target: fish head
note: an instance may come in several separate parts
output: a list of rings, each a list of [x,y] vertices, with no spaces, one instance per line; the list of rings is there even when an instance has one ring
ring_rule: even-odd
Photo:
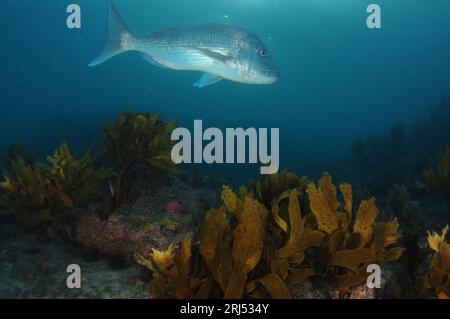
[[[275,83],[278,79],[279,75],[279,70],[271,54],[267,49],[259,38],[255,35],[251,34],[242,39],[240,45],[241,49],[237,57],[238,73],[242,82],[250,84],[257,84],[266,85]]]

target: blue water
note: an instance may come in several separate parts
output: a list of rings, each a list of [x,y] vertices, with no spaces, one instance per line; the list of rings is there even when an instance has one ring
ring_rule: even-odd
[[[194,119],[202,119],[205,127],[280,127],[280,151],[281,167],[301,172],[307,171],[308,163],[323,163],[323,170],[327,170],[327,164],[344,156],[354,138],[385,132],[397,122],[412,123],[426,114],[431,106],[438,103],[442,96],[448,96],[450,88],[450,2],[443,0],[372,0],[382,7],[382,29],[370,31],[366,26],[366,8],[370,1],[360,0],[185,0],[117,0],[113,2],[131,30],[139,35],[165,28],[211,22],[235,24],[252,30],[262,39],[272,53],[280,69],[281,79],[272,86],[251,86],[224,81],[201,90],[191,86],[200,75],[192,72],[178,72],[154,67],[134,53],[121,55],[96,68],[87,66],[102,46],[107,30],[107,2],[102,0],[1,0],[0,5],[1,48],[0,53],[0,113],[1,123],[0,150],[14,142],[24,142],[35,152],[42,156],[50,152],[62,141],[67,141],[79,152],[85,151],[101,137],[101,125],[106,121],[112,121],[118,113],[126,111],[161,112],[165,119],[176,119],[180,125],[191,127]],[[80,4],[82,11],[82,30],[66,29],[66,6],[71,3]],[[258,166],[244,167],[209,167],[213,171],[238,176],[254,175],[259,170]]]

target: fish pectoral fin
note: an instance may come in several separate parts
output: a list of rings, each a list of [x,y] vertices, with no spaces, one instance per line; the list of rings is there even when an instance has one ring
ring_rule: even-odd
[[[167,69],[168,67],[160,63],[154,59],[150,56],[146,54],[142,53],[141,55],[143,58],[144,59],[148,62],[153,65],[161,68],[165,68]]]
[[[220,61],[226,64],[227,62],[228,61],[233,58],[231,55],[229,55],[223,54],[226,52],[221,52],[202,48],[198,48],[199,51],[206,56],[212,58],[212,59]]]
[[[207,73],[206,73],[202,75],[201,78],[194,83],[194,87],[201,88],[214,84],[222,80],[223,78],[220,76]]]

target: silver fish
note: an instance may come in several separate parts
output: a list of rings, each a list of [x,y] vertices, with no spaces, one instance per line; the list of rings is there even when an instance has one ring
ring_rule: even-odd
[[[278,79],[279,71],[272,57],[260,39],[254,34],[242,28],[228,25],[216,24],[209,24],[179,28],[173,28],[153,33],[144,37],[137,37],[130,32],[111,3],[109,3],[109,32],[104,46],[100,53],[88,66],[96,66],[119,54],[130,51],[137,51],[149,62],[156,66],[177,70],[199,71],[204,73],[194,86],[200,88],[216,83],[223,79],[241,83],[266,85],[275,83]]]

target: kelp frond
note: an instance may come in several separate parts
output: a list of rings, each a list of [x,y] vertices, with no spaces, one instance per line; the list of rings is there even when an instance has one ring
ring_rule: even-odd
[[[449,228],[448,224],[442,231],[441,235],[434,233],[432,234],[428,233],[428,239],[429,247],[435,252],[430,264],[427,275],[419,279],[426,295],[428,297],[443,299],[450,299],[450,244],[445,241],[445,237]]]
[[[207,215],[197,242],[189,241],[189,250],[186,242],[174,252],[173,266],[166,271],[142,261],[142,253],[136,260],[156,272],[156,278],[151,287],[160,289],[165,286],[175,297],[260,298],[291,298],[289,286],[297,284],[312,276],[328,279],[343,291],[359,285],[367,279],[367,265],[374,263],[380,263],[398,259],[404,250],[396,245],[399,238],[397,221],[377,222],[378,212],[374,199],[363,201],[353,218],[353,196],[351,186],[345,183],[339,186],[344,201],[343,210],[338,199],[336,187],[332,184],[331,176],[325,175],[319,183],[319,188],[310,182],[305,189],[306,202],[310,202],[310,208],[302,210],[299,199],[302,194],[298,183],[290,184],[294,188],[278,187],[266,199],[269,207],[257,200],[258,196],[242,188],[238,194],[225,186],[221,196],[223,203],[221,207],[211,209]],[[147,258],[155,260],[151,252],[147,252]],[[278,185],[275,179],[274,182],[266,185]],[[315,251],[312,257],[308,251]],[[319,252],[325,253],[322,259]]]
[[[175,127],[175,122],[162,122],[158,114],[153,115],[145,113],[126,113],[119,116],[114,124],[108,124],[104,125],[103,129],[105,137],[102,147],[102,155],[113,163],[116,169],[117,179],[114,191],[113,191],[116,204],[120,204],[128,200],[129,194],[129,180],[131,172],[136,169],[142,170],[140,173],[151,174],[166,174],[175,171],[175,165],[171,159],[171,151],[173,143],[170,138],[171,133]]]
[[[352,218],[353,197],[350,184],[341,184],[339,188],[344,200],[344,209],[340,210],[341,204],[338,200],[336,187],[332,183],[331,176],[326,174],[320,181],[318,189],[312,182],[308,187],[307,191],[310,201],[311,209],[317,221],[318,229],[326,234],[328,265],[327,275],[343,291],[359,285],[365,282],[367,278],[366,270],[368,265],[373,263],[380,264],[384,262],[396,260],[400,257],[404,249],[396,245],[400,237],[398,230],[399,226],[396,219],[386,222],[376,222],[378,211],[374,198],[362,201],[354,218]]]
[[[15,212],[19,232],[23,233],[37,231],[49,225],[61,223],[69,209],[86,205],[101,199],[103,183],[111,176],[110,172],[104,168],[96,169],[91,156],[87,153],[82,159],[76,159],[71,153],[67,144],[62,144],[53,156],[48,157],[49,165],[38,163],[31,165],[19,158],[13,163],[14,171],[13,177],[6,175],[0,187],[4,192],[0,199],[3,205]]]

